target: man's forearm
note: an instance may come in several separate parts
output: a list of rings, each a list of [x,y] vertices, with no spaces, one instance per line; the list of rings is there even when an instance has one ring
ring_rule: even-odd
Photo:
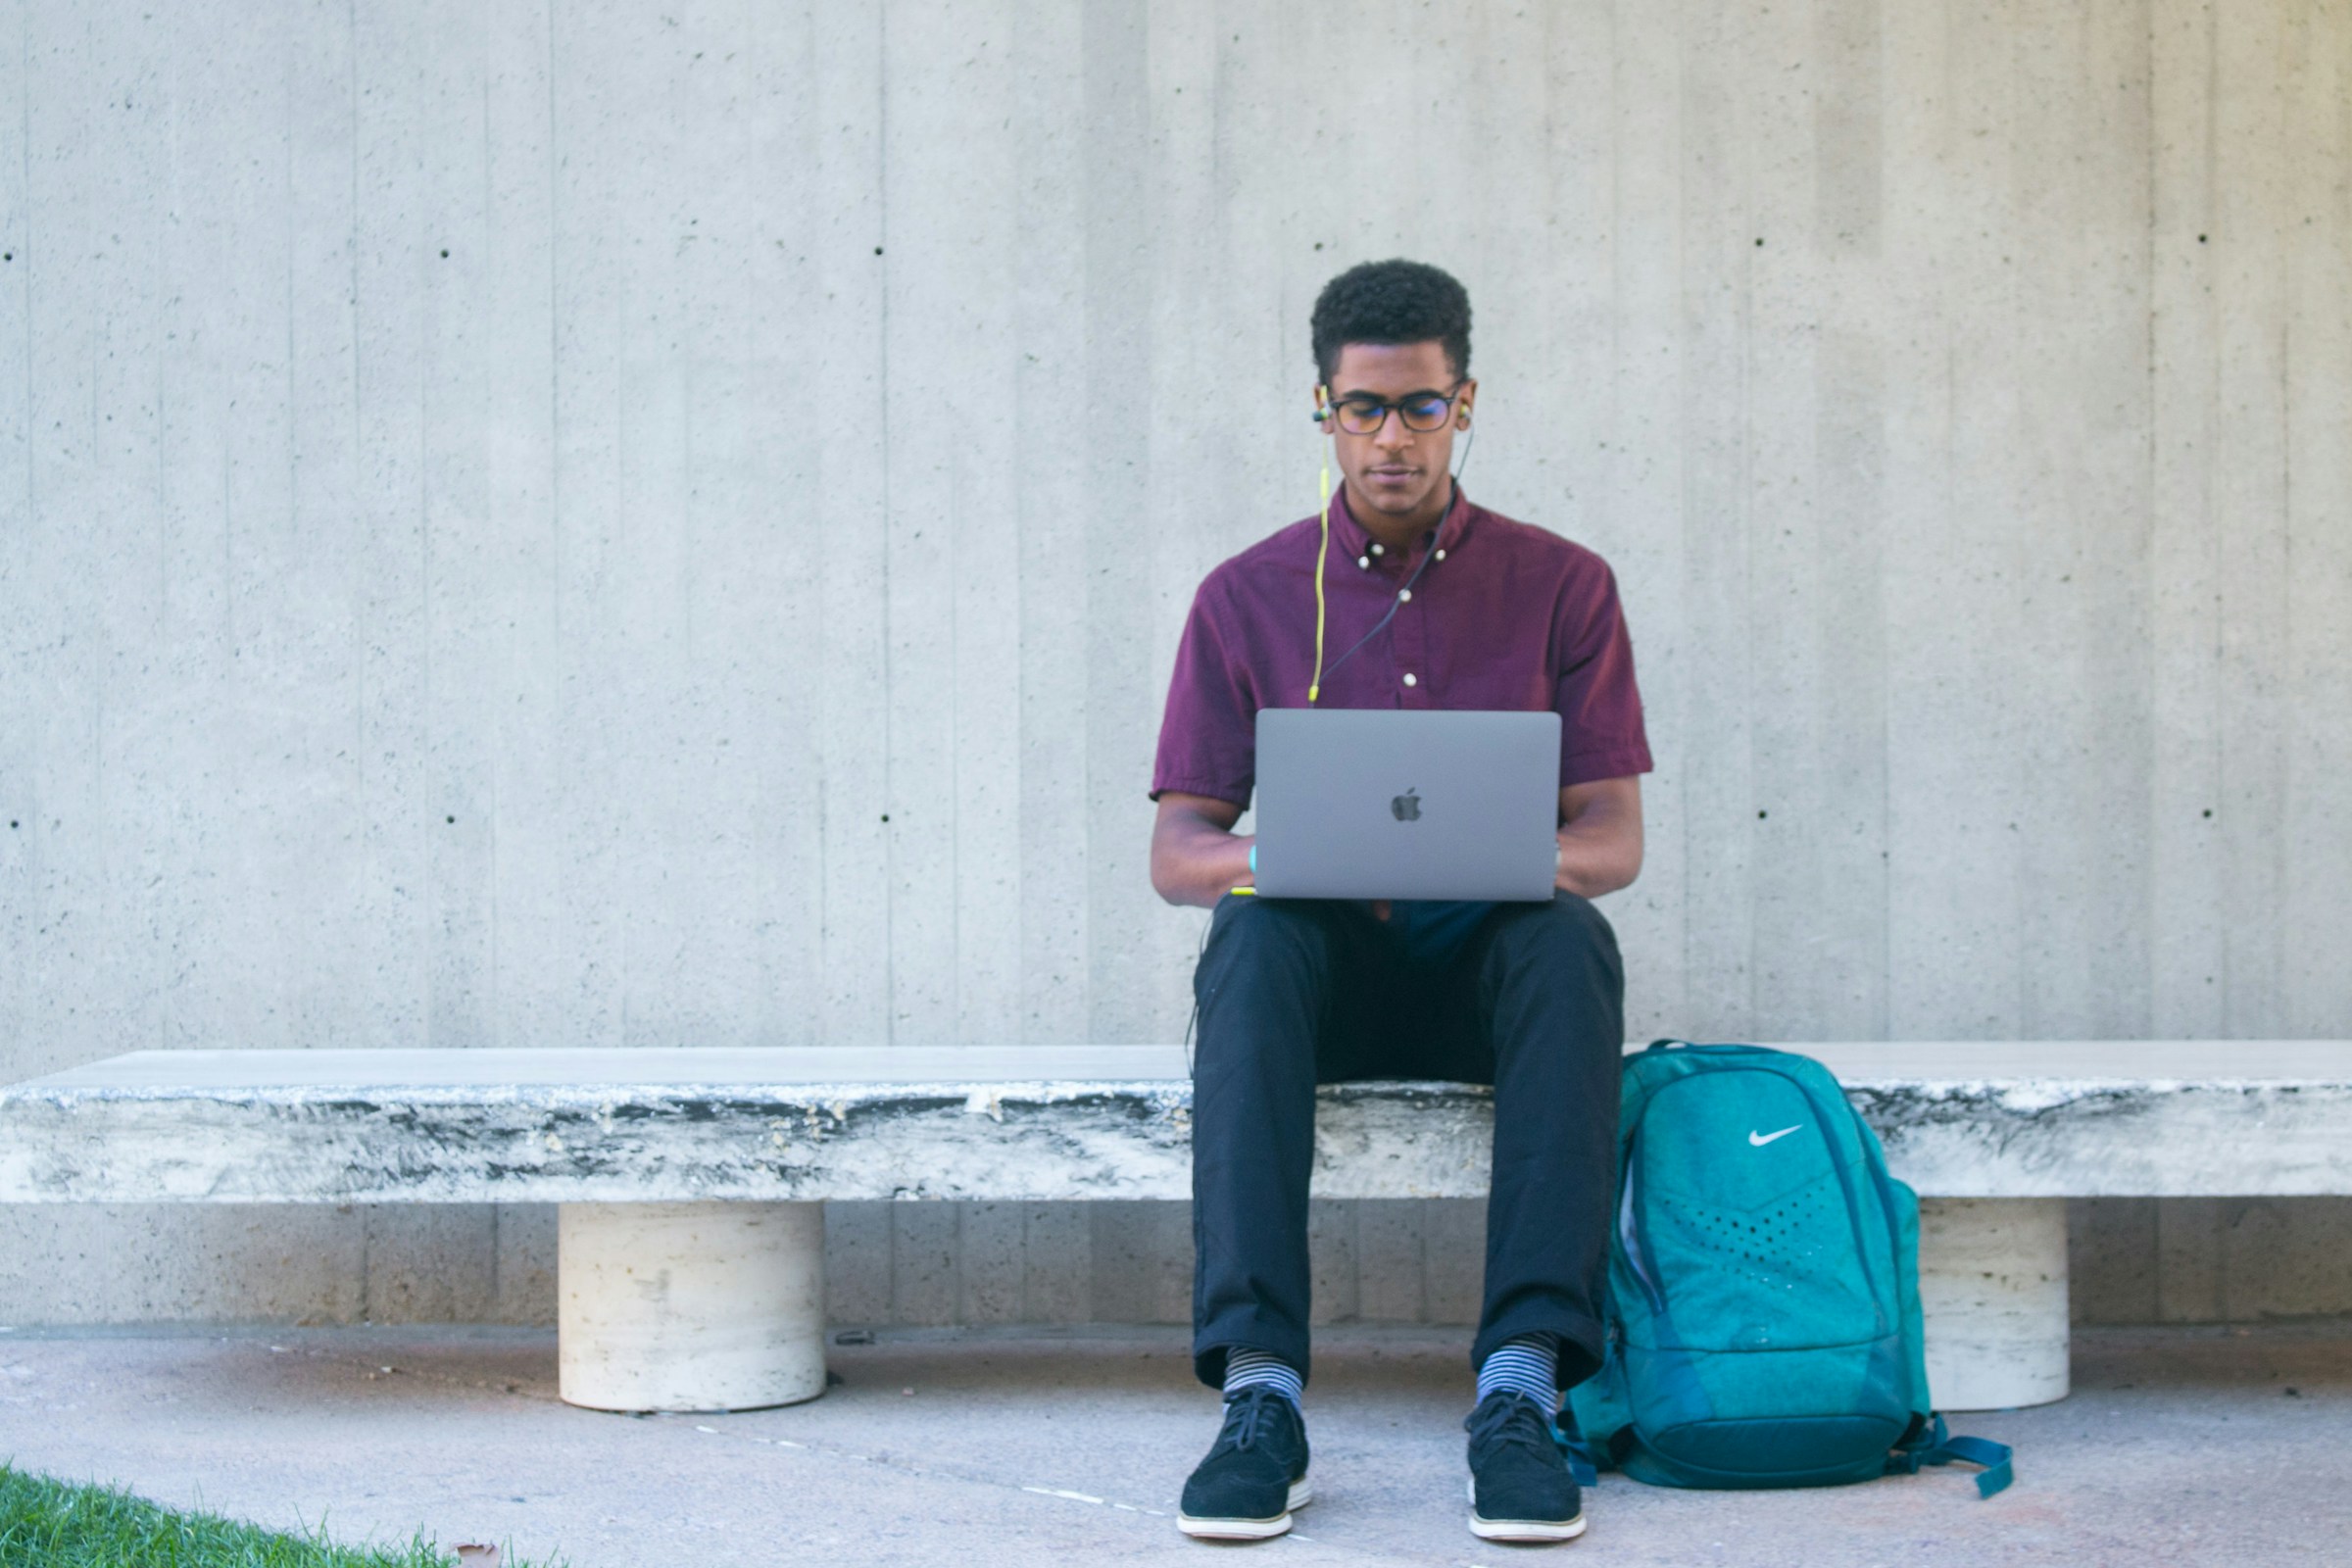
[[[1178,808],[1164,811],[1155,827],[1151,850],[1151,868],[1153,887],[1166,902],[1212,908],[1230,889],[1252,883],[1249,858],[1253,837],[1236,836],[1218,822],[1189,810]]]
[[[1557,831],[1559,855],[1554,886],[1592,900],[1627,887],[1639,876],[1644,851],[1638,780],[1624,779],[1578,787],[1563,792],[1563,808],[1569,818]]]
[[[1560,857],[1554,886],[1591,900],[1629,886],[1639,873],[1639,851],[1629,857],[1620,841],[1566,827],[1559,830]]]

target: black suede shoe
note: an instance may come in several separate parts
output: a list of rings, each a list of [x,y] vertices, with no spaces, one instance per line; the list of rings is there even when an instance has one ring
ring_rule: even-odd
[[[1484,1540],[1527,1543],[1566,1541],[1586,1531],[1579,1488],[1552,1434],[1545,1412],[1533,1400],[1516,1392],[1499,1391],[1487,1396],[1463,1423],[1469,1434],[1471,1532]]]
[[[1244,1541],[1269,1539],[1291,1530],[1291,1510],[1304,1505],[1312,1495],[1306,1479],[1309,1451],[1299,1411],[1291,1401],[1269,1387],[1245,1388],[1225,1401],[1223,1426],[1213,1446],[1190,1477],[1182,1493],[1178,1527],[1196,1538]]]

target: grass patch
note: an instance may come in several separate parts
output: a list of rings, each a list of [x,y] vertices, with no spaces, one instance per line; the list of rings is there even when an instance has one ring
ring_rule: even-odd
[[[0,1568],[450,1568],[457,1556],[417,1537],[401,1549],[357,1549],[275,1533],[203,1513],[174,1511],[133,1496],[117,1488],[69,1485],[0,1465]],[[526,1568],[511,1559],[505,1568]]]

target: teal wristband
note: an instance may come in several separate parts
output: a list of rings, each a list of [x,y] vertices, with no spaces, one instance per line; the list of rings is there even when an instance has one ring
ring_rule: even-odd
[[[1257,846],[1253,843],[1250,849],[1249,857],[1249,867],[1253,876],[1257,868]]]

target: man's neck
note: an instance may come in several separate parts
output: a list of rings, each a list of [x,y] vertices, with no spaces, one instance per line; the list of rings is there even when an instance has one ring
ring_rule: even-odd
[[[1376,511],[1361,500],[1350,483],[1344,482],[1348,507],[1350,514],[1369,536],[1389,551],[1405,552],[1440,525],[1450,508],[1453,496],[1453,483],[1449,477],[1433,499],[1409,514],[1396,515]]]

